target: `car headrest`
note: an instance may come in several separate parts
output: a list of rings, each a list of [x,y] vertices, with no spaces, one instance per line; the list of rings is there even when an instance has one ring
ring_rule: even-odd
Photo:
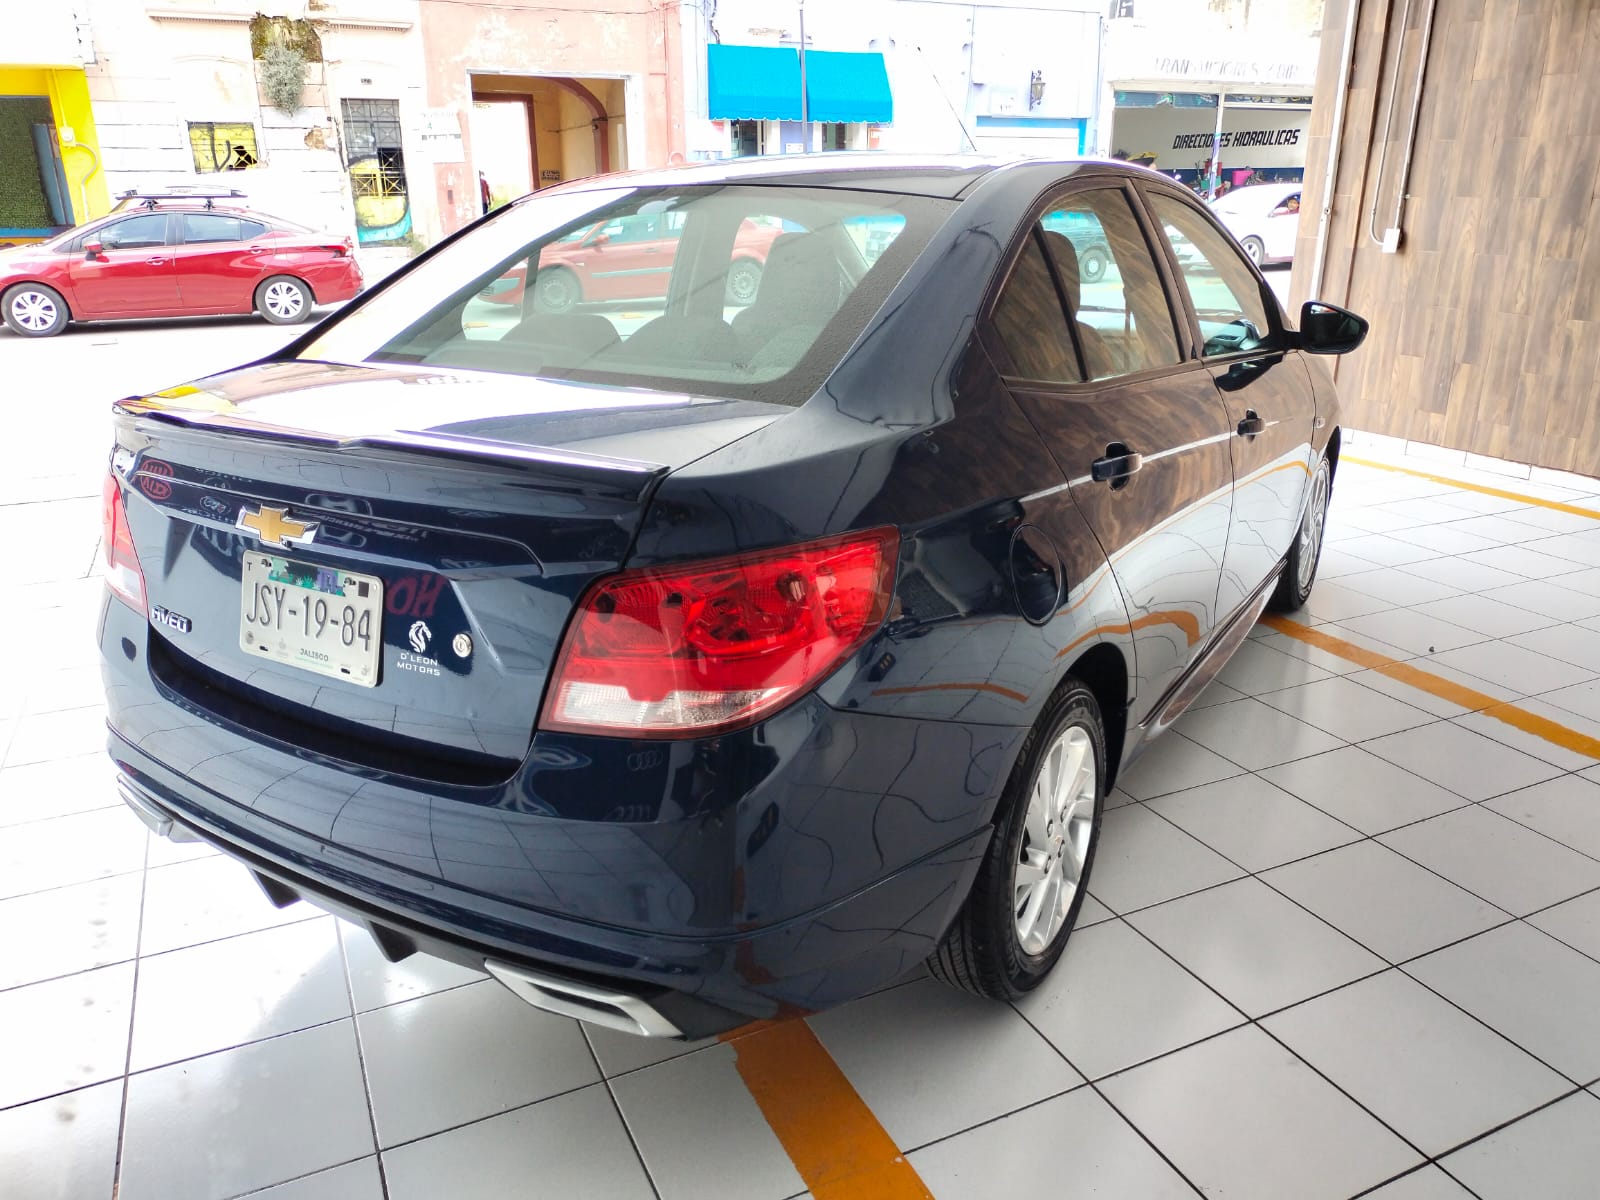
[[[770,249],[755,304],[765,309],[776,309],[788,320],[800,321],[832,316],[839,306],[839,267],[824,238],[814,233],[786,233],[774,240]]]
[[[1058,272],[1071,316],[1075,319],[1081,302],[1081,282],[1078,258],[1074,243],[1065,235],[1055,230],[1044,230],[1043,235],[1046,248]]]

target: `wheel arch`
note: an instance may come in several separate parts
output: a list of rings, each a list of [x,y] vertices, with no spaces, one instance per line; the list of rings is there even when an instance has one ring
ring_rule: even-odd
[[[282,279],[290,279],[304,286],[311,295],[314,304],[319,302],[317,297],[316,286],[308,279],[292,271],[286,271],[280,270],[269,273],[260,278],[252,289],[251,294],[251,301],[254,308],[259,308],[259,297],[262,289],[275,280]]]
[[[29,277],[15,280],[0,286],[0,300],[10,294],[14,288],[31,285],[46,288],[58,295],[66,307],[69,321],[77,319],[73,310],[74,294],[69,283],[57,282],[42,278]]]
[[[1051,696],[1075,680],[1087,687],[1094,696],[1101,712],[1106,752],[1106,792],[1115,784],[1126,742],[1127,713],[1129,689],[1129,665],[1120,649],[1110,643],[1100,642],[1088,648],[1072,662],[1058,682]]]

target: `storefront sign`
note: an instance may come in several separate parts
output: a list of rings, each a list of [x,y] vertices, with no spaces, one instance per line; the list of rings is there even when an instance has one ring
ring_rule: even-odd
[[[1311,36],[1273,37],[1225,34],[1211,29],[1177,41],[1165,26],[1126,18],[1109,21],[1106,39],[1106,78],[1117,89],[1168,91],[1240,91],[1252,94],[1308,95],[1315,85],[1319,40]]]
[[[1290,84],[1303,85],[1309,89],[1315,82],[1314,63],[1301,62],[1206,58],[1194,58],[1186,56],[1156,55],[1150,66],[1152,77],[1176,81],[1233,82],[1253,84]]]
[[[1236,148],[1291,146],[1298,145],[1302,131],[1299,127],[1281,129],[1226,131],[1220,137],[1220,149]],[[1211,149],[1215,135],[1213,131],[1204,133],[1180,134],[1173,138],[1172,149]]]

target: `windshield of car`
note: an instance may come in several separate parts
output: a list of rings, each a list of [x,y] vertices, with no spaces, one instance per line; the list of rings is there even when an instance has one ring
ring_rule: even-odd
[[[379,362],[649,387],[797,404],[813,393],[863,329],[955,204],[925,197],[790,186],[702,186],[669,188],[609,188],[537,197],[505,209],[334,322],[303,351],[305,357],[344,362]]]

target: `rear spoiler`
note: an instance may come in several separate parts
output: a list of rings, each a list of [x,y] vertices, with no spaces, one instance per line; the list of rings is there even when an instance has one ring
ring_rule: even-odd
[[[154,432],[138,428],[146,421],[198,432],[209,431],[326,451],[388,450],[408,454],[537,470],[543,469],[578,480],[642,492],[668,472],[668,465],[463,435],[401,430],[350,436],[344,436],[259,421],[234,413],[175,407],[144,397],[132,397],[113,402],[113,413],[119,424],[131,425],[136,432]]]

